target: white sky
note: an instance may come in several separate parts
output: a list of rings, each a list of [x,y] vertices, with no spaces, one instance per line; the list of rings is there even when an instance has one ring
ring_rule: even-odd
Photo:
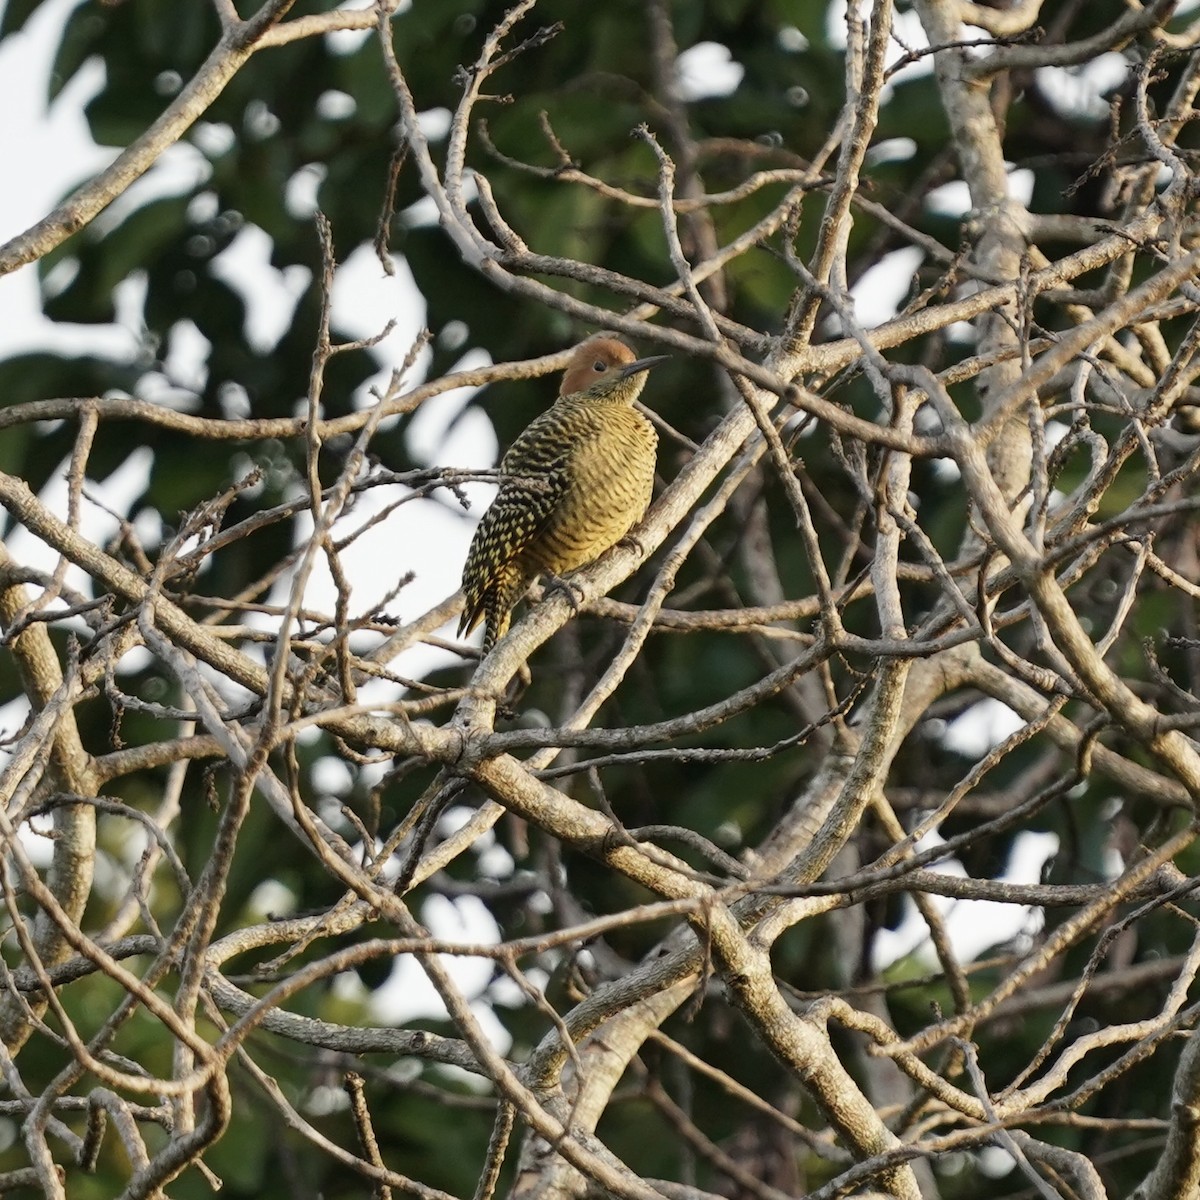
[[[60,31],[78,0],[49,0],[19,33],[0,42],[0,158],[21,186],[0,189],[0,242],[9,239],[45,215],[63,195],[110,161],[115,152],[92,143],[82,109],[104,82],[100,63],[87,64],[47,109],[47,81]],[[403,619],[412,619],[456,589],[473,522],[486,505],[489,489],[476,485],[471,521],[457,518],[445,505],[424,501],[409,503],[354,544],[345,557],[355,589],[355,608],[366,609],[408,569],[419,575],[390,608]],[[140,348],[142,283],[130,279],[118,290],[118,322],[108,326],[61,326],[40,313],[36,267],[31,265],[0,280],[0,357],[45,348],[128,359]],[[397,278],[387,277],[369,249],[360,246],[340,268],[334,287],[334,324],[343,338],[374,336],[394,317],[398,326],[376,352],[381,368],[371,383],[380,386],[400,364],[424,318],[424,305],[403,260],[396,260]],[[268,351],[280,337],[308,278],[303,268],[277,271],[269,263],[269,244],[263,232],[248,226],[216,261],[214,273],[255,303],[248,304],[248,337],[257,348]],[[447,426],[468,398],[461,391],[431,403],[416,422],[428,460],[465,468],[493,465],[497,448],[485,415],[474,413],[447,439]],[[207,160],[187,142],[173,146],[157,165],[98,219],[112,227],[153,197],[190,190],[208,176]],[[196,382],[202,377],[208,346],[191,323],[182,323],[169,333],[167,363],[172,382]],[[132,468],[91,487],[94,493],[115,511],[126,511],[142,480]],[[394,665],[404,674],[419,675],[453,658],[445,652],[418,648]],[[56,556],[30,536],[18,534],[12,552],[29,565],[51,569]],[[331,612],[334,590],[323,563],[306,593],[309,606]],[[365,524],[374,511],[396,498],[395,489],[374,489],[358,506],[354,522]],[[87,536],[103,541],[115,522],[95,508],[84,522]],[[146,382],[145,397],[170,403],[177,390],[161,377]],[[311,211],[315,190],[298,186],[288,200],[304,215]],[[42,498],[62,513],[66,490],[54,482]],[[220,138],[219,127],[197,129],[197,140]],[[78,573],[71,582],[87,587]]]
[[[0,189],[0,243],[18,234],[49,212],[63,195],[110,162],[115,153],[92,143],[82,108],[104,82],[99,63],[87,64],[49,108],[46,103],[47,82],[59,34],[77,0],[48,0],[19,34],[0,42],[0,156],[12,185]],[[344,556],[358,607],[366,607],[389,590],[403,571],[416,568],[420,575],[390,608],[404,619],[412,619],[456,589],[472,526],[434,502],[413,501],[358,541]],[[135,279],[122,287],[116,325],[62,327],[41,314],[36,267],[32,265],[0,279],[0,358],[43,348],[126,360],[140,348],[142,288]],[[380,346],[378,385],[400,364],[423,319],[423,302],[403,261],[397,261],[398,279],[389,279],[370,252],[359,250],[344,263],[334,285],[334,319],[337,332],[347,338],[374,335],[394,316],[398,329]],[[249,337],[265,350],[285,331],[255,314],[290,312],[307,278],[269,266],[265,234],[248,228],[221,257],[217,270],[230,285],[267,303],[251,304]],[[446,427],[468,398],[458,391],[429,404],[414,423],[415,449],[426,461],[458,466],[491,466],[497,445],[485,415],[475,412],[448,437]],[[204,179],[208,164],[194,147],[182,143],[100,218],[112,225],[155,196],[189,190]],[[380,1019],[402,1020],[443,1011],[416,962],[407,958],[372,1002]],[[422,915],[436,935],[473,941],[496,940],[497,928],[479,905],[426,905]],[[126,513],[150,466],[150,451],[134,449],[122,467],[105,481],[88,486],[111,509]],[[173,379],[185,381],[203,370],[207,346],[194,327],[173,329],[168,360]],[[17,561],[49,570],[55,566],[55,552],[22,529],[8,540]],[[490,963],[452,957],[446,964],[468,996],[478,996],[491,974]],[[417,676],[453,656],[422,648],[393,664],[402,672]],[[80,531],[100,544],[115,530],[115,520],[89,504]],[[306,594],[310,606],[332,612],[333,586],[322,565]],[[355,510],[356,525],[397,494],[393,489],[374,489]],[[44,488],[41,498],[58,515],[66,515],[66,484],[60,477]],[[483,1005],[476,1008],[500,1045],[504,1032]],[[17,728],[21,718],[16,709],[0,713],[0,727]],[[474,520],[486,506],[487,488],[475,488]],[[86,577],[74,571],[69,582],[90,592]],[[286,895],[270,896],[279,911],[287,911]],[[296,187],[296,204],[304,208],[304,188]]]

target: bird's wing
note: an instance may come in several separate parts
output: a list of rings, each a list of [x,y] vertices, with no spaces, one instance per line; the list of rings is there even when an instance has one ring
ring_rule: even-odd
[[[508,476],[479,527],[488,526],[487,535],[500,550],[496,563],[513,561],[547,527],[566,490],[568,481],[567,458],[565,454],[561,461],[541,467],[536,473],[523,473],[519,464],[505,462],[504,469]]]
[[[468,632],[484,617],[490,591],[507,575],[528,545],[546,528],[567,489],[573,440],[548,419],[554,410],[549,410],[529,426],[507,451],[500,465],[504,477],[498,493],[475,531],[464,572],[464,607],[459,632]]]
[[[586,415],[567,411],[560,402],[536,418],[516,440],[503,457],[500,467],[504,477],[500,491],[485,519],[499,508],[495,521],[508,523],[512,533],[507,540],[513,545],[512,556],[518,554],[546,527],[569,487],[572,461],[582,443],[595,434]],[[511,510],[511,516],[500,515]]]

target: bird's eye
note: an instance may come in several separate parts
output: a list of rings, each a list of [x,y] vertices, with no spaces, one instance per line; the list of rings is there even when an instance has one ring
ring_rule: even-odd
[[[598,373],[603,373],[607,368],[607,364],[601,360],[596,360],[593,364],[593,369]]]

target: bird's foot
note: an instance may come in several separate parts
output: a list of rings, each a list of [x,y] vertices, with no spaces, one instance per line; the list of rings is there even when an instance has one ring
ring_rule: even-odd
[[[622,548],[635,550],[640,557],[645,557],[645,549],[639,538],[632,533],[628,533],[617,542],[617,546]]]
[[[545,584],[544,597],[555,591],[561,592],[566,598],[572,609],[573,614],[578,615],[579,611],[579,603],[586,599],[586,593],[580,585],[560,576],[547,573],[542,573]]]
[[[496,714],[499,718],[510,721],[516,721],[520,715],[519,705],[532,682],[532,676],[527,663],[522,663],[519,667],[516,675],[506,686],[504,693],[498,700]]]

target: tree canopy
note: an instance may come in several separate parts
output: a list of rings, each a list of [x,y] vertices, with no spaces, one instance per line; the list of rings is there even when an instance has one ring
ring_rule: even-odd
[[[1200,1190],[1196,798],[1200,797],[1198,571],[1192,484],[1197,470],[1196,17],[1176,3],[744,0],[303,2],[110,0],[75,6],[61,34],[50,94],[99,60],[105,80],[86,108],[92,134],[116,159],[0,250],[0,275],[36,264],[45,315],[66,327],[136,319],[137,354],[21,353],[0,361],[0,582],[4,936],[0,1189],[74,1197],[615,1195],[627,1200],[801,1196],[1177,1198]],[[487,417],[502,448],[551,402],[571,346],[598,329],[670,358],[641,396],[660,433],[655,502],[632,538],[556,587],[536,588],[486,658],[453,635],[461,595],[417,601],[426,580],[453,580],[496,473],[455,457]],[[368,333],[349,327],[337,289],[363,273],[395,280],[394,304]],[[228,266],[232,246],[252,247],[276,283],[258,291]],[[109,481],[134,462],[133,497],[94,535]],[[39,0],[8,0],[0,40],[27,27]],[[52,570],[20,560],[18,531],[54,551]],[[405,285],[410,275],[424,307],[416,337]]]

